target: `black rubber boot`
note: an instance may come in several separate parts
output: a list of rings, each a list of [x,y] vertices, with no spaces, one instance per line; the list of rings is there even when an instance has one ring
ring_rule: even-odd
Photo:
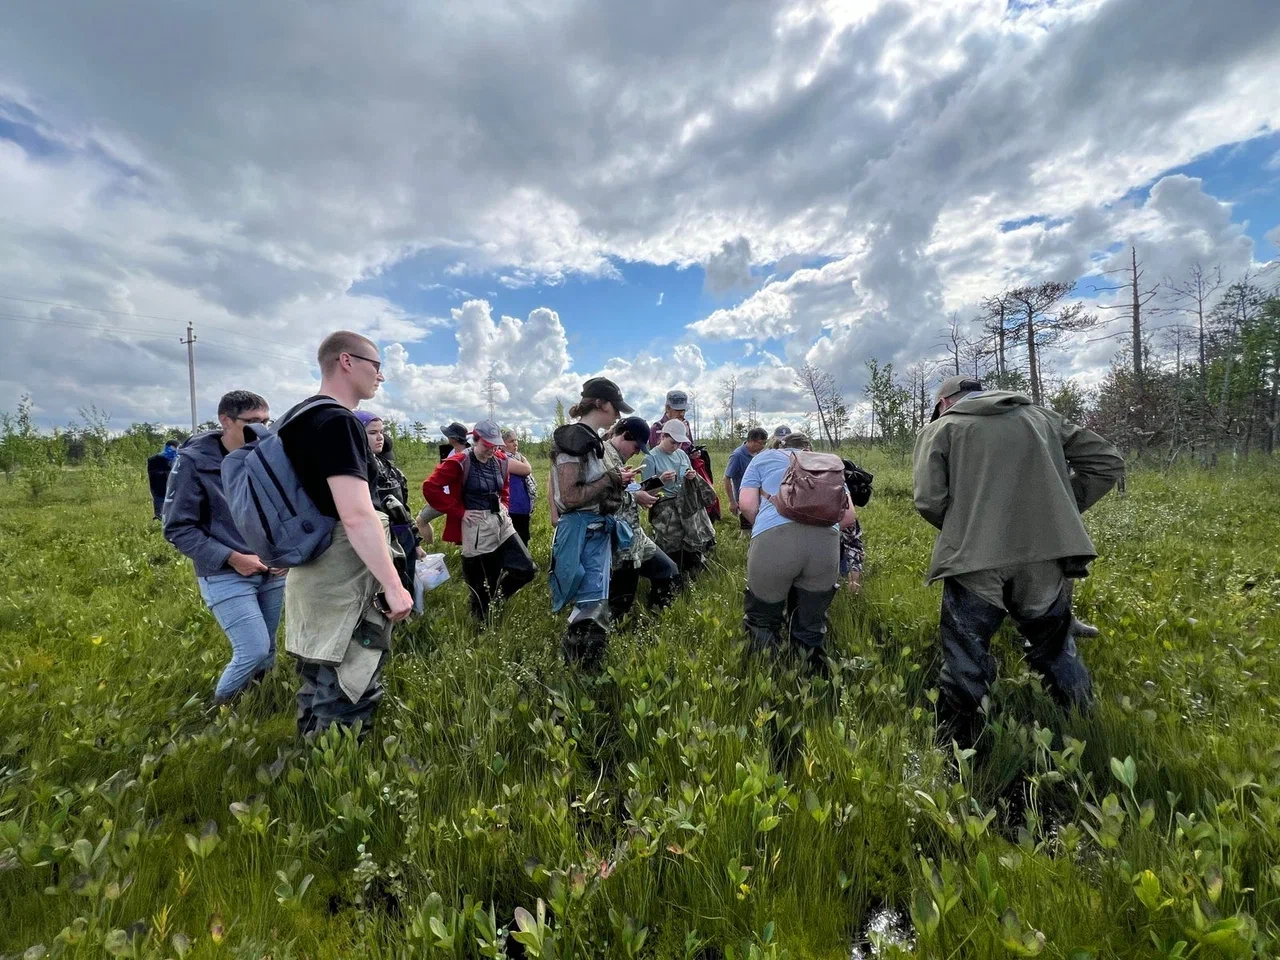
[[[575,608],[563,638],[562,648],[566,665],[576,665],[588,672],[598,672],[602,663],[608,636],[608,603],[606,601],[586,607]]]
[[[807,662],[811,666],[825,673],[829,668],[826,658],[825,640],[828,627],[826,614],[837,591],[835,587],[820,591],[809,591],[793,588],[788,599],[791,603],[789,626],[791,643]]]
[[[782,629],[786,608],[786,601],[770,602],[763,601],[748,588],[744,592],[744,606],[743,627],[748,636],[750,648],[753,652],[775,656],[782,650]]]
[[[678,592],[679,581],[677,577],[669,579],[651,582],[647,601],[647,605],[650,610],[657,611],[664,609],[674,600]]]

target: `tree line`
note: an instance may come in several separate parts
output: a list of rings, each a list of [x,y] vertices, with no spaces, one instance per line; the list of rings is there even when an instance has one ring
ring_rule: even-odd
[[[1009,288],[983,297],[977,312],[966,321],[954,314],[938,335],[937,355],[900,370],[873,357],[867,361],[863,403],[856,421],[830,373],[806,364],[797,374],[797,385],[812,401],[817,435],[835,446],[850,435],[891,446],[908,444],[930,417],[935,384],[948,375],[971,375],[990,389],[1015,390],[1107,436],[1136,458],[1149,457],[1171,462],[1190,455],[1210,464],[1222,455],[1245,456],[1257,452],[1274,453],[1280,431],[1280,301],[1274,280],[1250,272],[1228,283],[1220,267],[1192,266],[1183,277],[1148,281],[1136,248],[1130,247],[1126,265],[1111,274],[1115,284],[1093,287],[1082,297],[1075,283],[1048,281]],[[1078,343],[1081,334],[1091,342],[1115,341],[1116,349],[1107,372],[1097,384],[1088,387],[1055,372],[1055,358],[1064,347]],[[1103,303],[1096,294],[1120,293]]]

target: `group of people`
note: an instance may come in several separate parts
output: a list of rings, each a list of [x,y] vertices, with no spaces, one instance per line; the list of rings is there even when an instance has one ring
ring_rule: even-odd
[[[426,506],[415,518],[408,509],[409,481],[393,462],[392,439],[378,415],[357,409],[384,381],[377,345],[361,335],[341,330],[325,338],[317,352],[322,378],[319,394],[294,406],[273,426],[265,399],[242,389],[224,395],[217,410],[220,429],[190,438],[167,462],[165,498],[159,512],[166,538],[193,561],[201,594],[232,644],[232,656],[215,687],[215,702],[228,702],[272,668],[280,611],[286,610],[285,648],[298,667],[298,733],[307,738],[335,723],[366,726],[383,693],[381,677],[394,625],[412,613],[414,566],[435,536],[431,522],[444,516],[443,540],[458,545],[473,616],[487,622],[495,603],[533,582],[539,570],[530,552],[530,520],[540,491],[533,466],[519,450],[519,438],[490,421],[442,426],[441,462],[421,484]],[[928,581],[942,579],[942,687],[946,728],[964,737],[995,674],[987,644],[1007,612],[1027,640],[1028,657],[1063,704],[1084,706],[1090,698],[1090,678],[1076,648],[1069,579],[1085,575],[1095,553],[1079,517],[1123,475],[1123,460],[1107,441],[1014,393],[985,391],[973,378],[950,378],[939,389],[932,421],[919,434],[915,457],[915,503],[922,516],[940,529]],[[594,376],[551,437],[546,493],[553,534],[549,579],[553,611],[567,611],[562,647],[566,663],[598,669],[612,624],[633,611],[641,580],[648,580],[647,606],[659,611],[699,575],[715,545],[720,497],[709,478],[709,458],[694,444],[684,391],[670,391],[662,417],[652,424],[637,416],[616,382]],[[772,434],[755,427],[730,457],[723,476],[723,499],[749,540],[742,624],[751,649],[771,656],[793,651],[816,670],[827,670],[828,609],[840,585],[860,586],[864,551],[857,509],[869,495],[870,475],[833,455],[813,453],[809,437],[781,425]],[[243,463],[265,436],[279,442],[288,462],[267,473],[282,495],[293,481],[332,534],[317,551],[284,570],[256,554],[241,531],[271,520],[256,496],[229,498],[223,481],[229,457]],[[268,560],[284,555],[274,542],[260,551]]]

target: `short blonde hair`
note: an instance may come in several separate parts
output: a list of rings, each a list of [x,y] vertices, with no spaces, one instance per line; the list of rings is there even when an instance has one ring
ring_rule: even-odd
[[[363,335],[350,331],[341,330],[330,334],[322,341],[317,352],[317,358],[322,374],[330,374],[343,353],[357,353],[369,348],[376,354],[379,350],[373,341]]]

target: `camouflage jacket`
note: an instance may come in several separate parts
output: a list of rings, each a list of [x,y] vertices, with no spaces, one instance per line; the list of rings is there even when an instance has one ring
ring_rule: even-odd
[[[643,528],[640,515],[640,508],[631,492],[623,491],[622,502],[614,516],[629,523],[633,533],[632,545],[624,550],[615,549],[613,553],[613,567],[638,566],[653,557],[657,551],[657,546]],[[626,464],[612,443],[605,441],[604,446],[604,462],[606,469],[611,472],[620,472]]]
[[[686,480],[681,493],[675,496],[664,497],[649,511],[658,547],[669,555],[685,550],[702,552],[710,548],[715,541],[714,527],[706,509],[716,498],[715,490],[700,477],[693,480]]]

